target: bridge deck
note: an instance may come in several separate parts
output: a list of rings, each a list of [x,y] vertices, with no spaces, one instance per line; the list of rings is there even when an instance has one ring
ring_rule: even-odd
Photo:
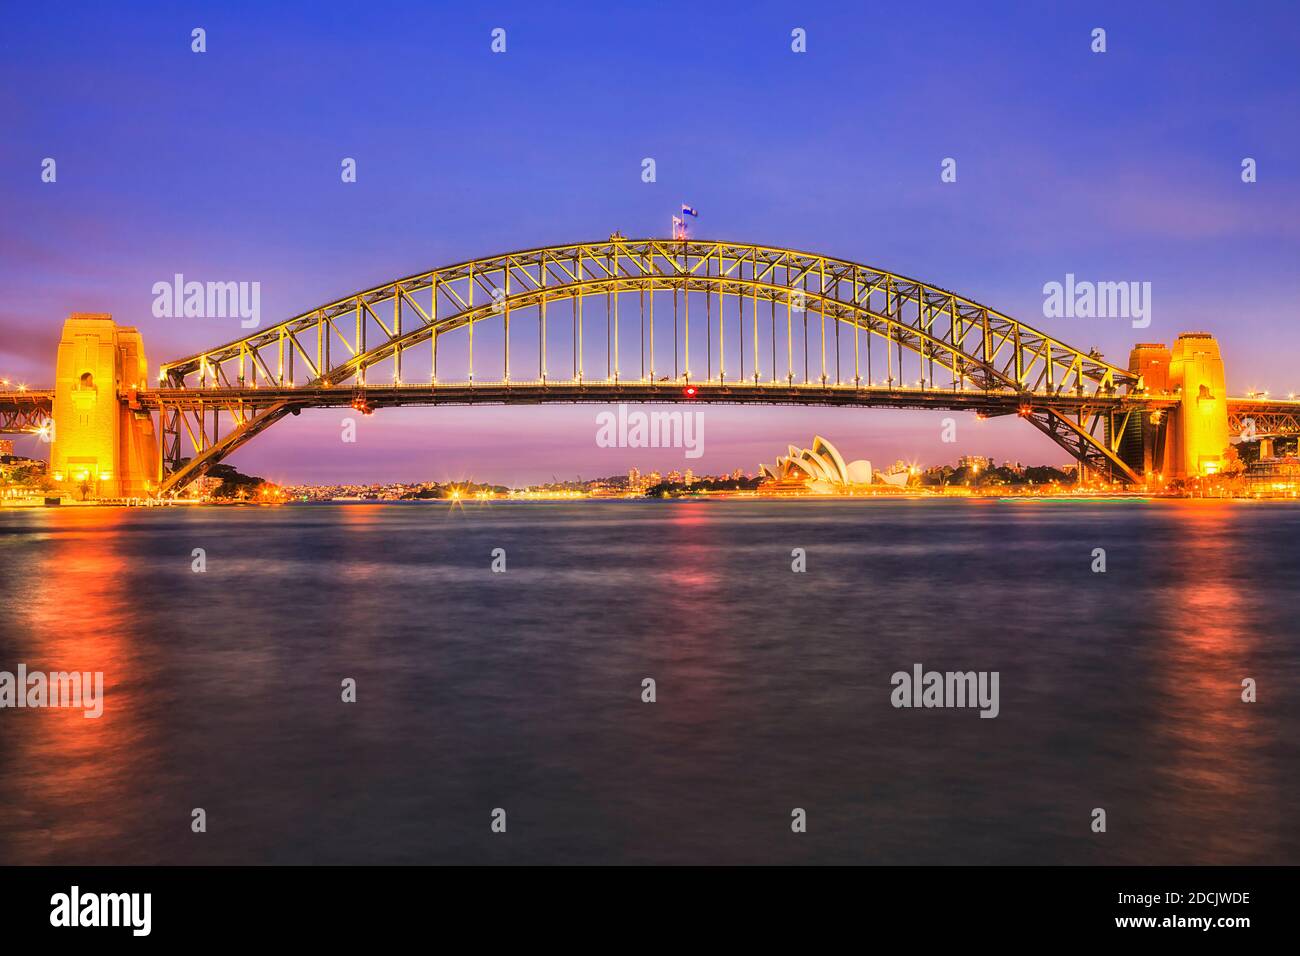
[[[751,382],[701,383],[681,379],[673,381],[642,380],[582,382],[572,380],[467,382],[428,384],[376,384],[324,387],[162,388],[139,392],[138,401],[145,406],[195,408],[205,405],[239,403],[262,407],[284,402],[303,407],[336,407],[349,405],[360,395],[372,406],[431,405],[644,402],[700,402],[714,404],[784,404],[1014,411],[1021,404],[1042,402],[1065,408],[1165,408],[1178,404],[1176,396],[1132,396],[1121,393],[1109,396],[870,385]]]
[[[31,389],[23,388],[0,391],[0,434],[16,434],[33,433],[41,431],[43,423],[51,416],[53,405],[54,391],[50,389]]]
[[[1163,394],[1070,395],[1045,392],[1011,392],[912,386],[751,382],[711,383],[635,379],[618,382],[561,380],[450,382],[415,384],[369,383],[363,386],[157,388],[137,392],[134,399],[152,410],[165,406],[186,408],[242,402],[252,406],[268,406],[284,402],[304,407],[347,407],[359,394],[376,407],[556,402],[560,403],[661,402],[699,401],[704,403],[842,405],[911,408],[979,409],[986,406],[1011,407],[1024,402],[1045,402],[1061,407],[1162,409],[1178,405],[1178,396]],[[52,411],[54,390],[46,387],[0,391],[0,415]],[[1267,399],[1250,396],[1228,398],[1229,410],[1238,415],[1290,415],[1300,423],[1300,399]],[[697,389],[694,397],[684,394],[688,384]]]
[[[51,404],[54,396],[54,388],[43,388],[35,389],[27,388],[25,389],[16,389],[0,390],[0,405],[13,406],[28,404]]]

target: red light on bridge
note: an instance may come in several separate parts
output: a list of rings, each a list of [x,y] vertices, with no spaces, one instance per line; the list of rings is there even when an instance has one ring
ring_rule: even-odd
[[[697,387],[688,385],[683,390],[683,395],[687,398],[693,398],[697,397]]]

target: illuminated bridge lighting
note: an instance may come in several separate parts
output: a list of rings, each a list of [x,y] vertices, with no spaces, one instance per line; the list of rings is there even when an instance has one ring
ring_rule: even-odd
[[[666,402],[871,407],[975,412],[976,419],[1016,415],[1069,452],[1088,473],[1138,485],[1146,472],[1162,469],[1170,479],[1207,471],[1248,417],[1270,435],[1300,431],[1300,408],[1257,392],[1247,399],[1227,399],[1217,346],[1206,332],[1181,336],[1175,346],[1139,345],[1125,368],[940,286],[856,262],[781,247],[703,240],[627,239],[617,235],[606,241],[537,248],[443,266],[356,292],[229,342],[161,365],[155,389],[127,387],[147,378],[140,335],[103,316],[73,315],[64,329],[114,345],[104,353],[128,356],[122,368],[59,369],[57,390],[0,390],[0,431],[37,433],[49,417],[92,416],[97,425],[52,445],[52,471],[74,475],[86,461],[122,492],[173,494],[281,419],[304,409],[352,407],[363,413],[405,405]],[[1166,444],[1196,461],[1150,461],[1150,448]],[[1196,419],[1181,412],[1185,392],[1199,397]],[[1151,435],[1180,428],[1179,442],[1156,442]],[[1214,355],[1198,372],[1186,355]]]

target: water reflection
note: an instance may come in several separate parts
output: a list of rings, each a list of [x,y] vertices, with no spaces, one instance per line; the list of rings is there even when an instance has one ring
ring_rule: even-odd
[[[123,551],[124,512],[112,509],[84,508],[42,514],[50,532],[36,553],[22,601],[15,606],[23,637],[9,646],[5,669],[13,670],[21,659],[30,670],[104,672],[103,715],[87,720],[80,709],[50,708],[6,712],[5,738],[11,744],[3,783],[4,803],[13,825],[4,827],[14,858],[26,862],[84,860],[95,848],[116,843],[125,833],[133,816],[129,806],[136,789],[149,773],[148,731],[139,714],[140,697],[136,689],[141,661],[134,645],[132,603],[142,596],[129,594]]]
[[[1248,862],[1269,850],[1277,823],[1278,794],[1266,760],[1261,759],[1270,724],[1256,705],[1241,701],[1241,679],[1254,673],[1251,661],[1259,661],[1260,635],[1252,624],[1257,617],[1240,570],[1247,565],[1250,540],[1241,535],[1242,504],[1232,501],[1192,501],[1177,506],[1173,545],[1166,550],[1170,579],[1160,591],[1165,644],[1154,652],[1160,701],[1153,735],[1163,751],[1156,758],[1164,804],[1153,808],[1154,825],[1176,848],[1181,862]]]
[[[100,721],[59,710],[0,712],[0,860],[19,862],[742,862],[1135,863],[1294,862],[1300,852],[1300,827],[1282,808],[1300,782],[1291,744],[1300,727],[1283,689],[1300,684],[1293,625],[1283,601],[1299,571],[1300,510],[1213,502],[1120,506],[857,502],[802,507],[778,502],[513,503],[455,511],[412,505],[125,512],[84,508],[0,517],[0,639],[0,665],[105,671],[107,702]],[[1002,716],[893,710],[888,674],[908,661],[1002,670]],[[512,839],[494,841],[483,824],[482,806],[511,806]],[[221,821],[220,839],[194,839],[187,824],[194,805]],[[1091,839],[1085,819],[1095,800],[1115,810],[1105,842]],[[1093,576],[1079,560],[1099,541],[1109,547],[1111,572]],[[819,823],[792,842],[788,811],[800,805]],[[1260,677],[1261,704],[1240,703],[1241,677]],[[193,545],[208,548],[208,573],[189,573]],[[358,678],[359,703],[340,703],[341,678]],[[657,679],[658,704],[640,702],[642,678]],[[791,572],[791,548],[807,547],[808,572]],[[508,551],[508,573],[489,572],[494,547]]]

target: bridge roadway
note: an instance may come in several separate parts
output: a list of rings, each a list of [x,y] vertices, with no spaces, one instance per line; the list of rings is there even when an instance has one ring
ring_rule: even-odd
[[[1177,396],[1082,395],[870,385],[745,382],[724,383],[637,379],[618,381],[551,380],[545,381],[442,382],[435,384],[378,384],[333,386],[154,389],[138,392],[137,402],[150,408],[177,407],[192,411],[207,406],[243,402],[253,409],[286,403],[299,407],[345,407],[362,397],[369,406],[578,403],[637,402],[643,403],[770,404],[822,406],[849,406],[986,411],[992,414],[1014,413],[1023,404],[1049,403],[1059,408],[1128,410],[1138,408],[1149,410],[1175,406]]]
[[[54,389],[24,389],[0,390],[0,434],[38,433],[53,412]]]
[[[1025,404],[1049,403],[1060,409],[1129,411],[1172,408],[1178,404],[1178,396],[1163,394],[1068,395],[1058,393],[844,384],[739,382],[725,384],[636,379],[617,382],[550,379],[529,381],[441,382],[437,384],[373,384],[350,386],[159,388],[124,392],[119,398],[156,412],[164,407],[198,410],[240,402],[252,410],[285,403],[299,409],[349,407],[359,397],[372,407],[505,404],[644,402],[700,402],[708,404],[763,404],[869,407],[973,411],[993,415],[1014,414]],[[54,389],[43,388],[0,390],[0,433],[36,432],[52,411]],[[1267,399],[1252,396],[1228,398],[1229,414],[1235,418],[1253,417],[1259,420],[1259,429],[1281,434],[1300,433],[1300,400]],[[696,389],[693,397],[684,393],[688,383]]]
[[[1024,406],[1048,402],[1057,409],[1081,412],[1171,409],[1178,404],[1178,396],[1162,394],[1069,395],[1065,394],[843,384],[701,383],[637,380],[615,382],[555,380],[542,381],[448,382],[433,384],[372,384],[353,386],[159,388],[123,393],[119,398],[155,413],[165,408],[199,411],[242,405],[251,411],[283,405],[288,409],[351,407],[359,397],[371,408],[406,406],[628,402],[834,406],[970,411],[989,416],[1017,414]],[[1247,419],[1253,420],[1256,434],[1300,435],[1300,400],[1246,396],[1227,399],[1232,435],[1240,434]],[[37,433],[52,413],[54,390],[46,388],[0,390],[0,434]],[[697,390],[692,397],[684,393],[688,383]]]
[[[1134,482],[1142,479],[1117,456],[1118,438],[1106,438],[1107,451],[1098,452],[1097,427],[1105,421],[1105,436],[1122,435],[1134,414],[1177,412],[1182,397],[1175,394],[1109,390],[1091,394],[876,385],[760,382],[694,383],[683,380],[578,381],[574,380],[461,382],[411,384],[208,387],[169,387],[119,390],[118,398],[126,408],[150,415],[164,431],[164,455],[169,420],[177,441],[182,428],[197,448],[224,454],[286,416],[299,414],[304,408],[347,408],[366,413],[386,407],[491,404],[501,405],[641,403],[783,405],[966,411],[985,418],[1017,415],[1060,444],[1087,467],[1104,471],[1110,464]],[[1300,434],[1300,401],[1249,397],[1226,400],[1229,440],[1286,436]],[[53,433],[50,424],[55,392],[46,388],[0,391],[0,433]],[[179,487],[199,472],[194,460],[171,472],[169,482]],[[223,413],[233,428],[225,438],[217,436]]]

